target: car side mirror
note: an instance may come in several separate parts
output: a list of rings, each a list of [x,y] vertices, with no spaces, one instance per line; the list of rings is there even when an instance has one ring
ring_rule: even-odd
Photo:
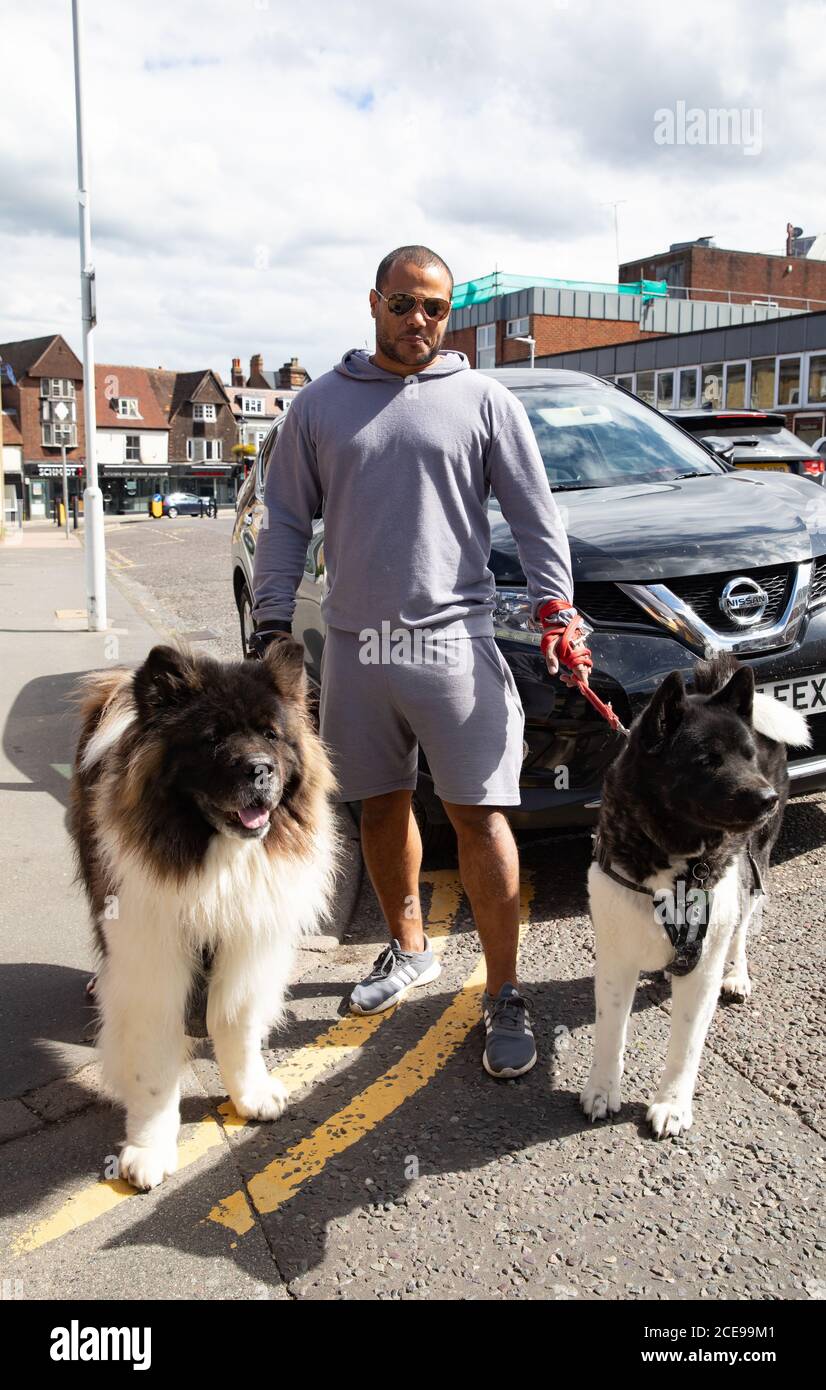
[[[709,444],[709,447],[717,459],[730,468],[734,467],[734,445],[713,444]]]

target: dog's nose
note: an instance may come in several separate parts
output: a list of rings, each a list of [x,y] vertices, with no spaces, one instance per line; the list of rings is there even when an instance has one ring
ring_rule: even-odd
[[[777,793],[769,784],[759,789],[758,793],[759,799],[763,808],[768,810],[778,802],[779,798]]]
[[[249,777],[254,781],[259,778],[271,779],[273,775],[275,767],[274,760],[267,755],[262,755],[248,760],[247,769]]]

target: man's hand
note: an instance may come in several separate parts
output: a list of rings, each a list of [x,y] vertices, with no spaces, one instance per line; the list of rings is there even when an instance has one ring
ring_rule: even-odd
[[[549,674],[558,675],[561,681],[570,687],[580,682],[587,686],[592,663],[591,654],[586,644],[586,631],[583,621],[571,604],[554,598],[545,602],[538,608],[536,616],[545,629],[541,642]],[[563,653],[566,670],[560,672],[560,662],[557,648],[564,638]]]
[[[585,685],[589,685],[590,662],[577,663],[573,671],[564,670],[560,673],[559,661],[554,653],[559,639],[558,637],[548,644],[545,655],[547,669],[551,675],[559,675],[561,681],[568,686],[574,686],[578,678]],[[584,636],[582,642],[584,646]]]

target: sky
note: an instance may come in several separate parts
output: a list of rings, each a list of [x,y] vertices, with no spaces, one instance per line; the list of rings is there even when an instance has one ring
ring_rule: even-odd
[[[782,254],[787,220],[812,233],[826,231],[824,163],[826,0],[697,0],[678,6],[644,0],[528,0],[509,8],[497,0],[424,0],[403,8],[367,0],[83,0],[89,180],[98,312],[95,351],[98,362],[218,370],[228,380],[232,357],[262,353],[268,369],[296,356],[315,378],[350,348],[374,344],[368,297],[379,259],[397,245],[423,242],[444,257],[459,282],[498,269],[522,275],[616,282],[615,201],[621,261],[666,250],[670,243],[711,234],[720,246]],[[3,69],[0,112],[0,342],[59,331],[81,353],[71,0],[0,0]],[[712,143],[711,110],[738,112],[739,142]]]

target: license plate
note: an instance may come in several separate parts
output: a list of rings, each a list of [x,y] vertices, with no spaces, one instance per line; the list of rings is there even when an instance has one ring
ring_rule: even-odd
[[[737,467],[753,470],[766,471],[780,471],[788,473],[790,471],[789,465],[777,462],[764,463],[758,462],[738,462]]]
[[[757,690],[770,696],[800,712],[809,714],[826,713],[826,672],[806,677],[801,677],[786,681],[768,683],[764,685],[755,687]]]

